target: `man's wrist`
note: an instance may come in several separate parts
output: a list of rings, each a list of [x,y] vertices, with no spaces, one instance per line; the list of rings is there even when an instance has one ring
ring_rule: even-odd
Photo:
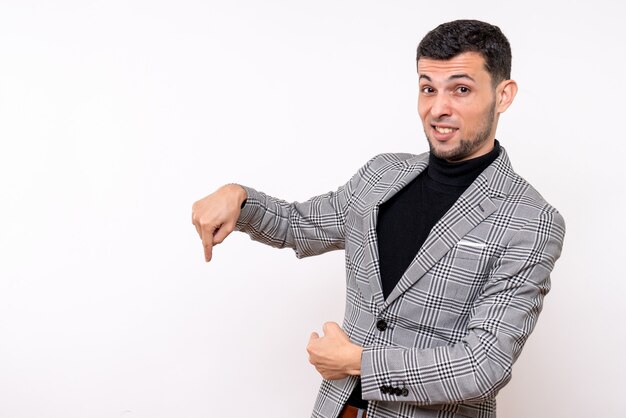
[[[247,201],[247,192],[244,187],[236,183],[229,183],[222,187],[226,189],[235,196],[237,197],[237,202],[239,203],[240,209],[244,207]]]
[[[352,343],[351,349],[350,362],[347,373],[351,375],[361,375],[361,366],[363,347]]]

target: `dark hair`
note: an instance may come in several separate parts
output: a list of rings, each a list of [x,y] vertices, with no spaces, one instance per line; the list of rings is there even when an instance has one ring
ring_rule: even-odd
[[[417,48],[417,60],[423,57],[440,60],[447,60],[465,52],[477,52],[481,54],[485,61],[486,70],[490,73],[494,86],[503,80],[510,79],[511,65],[511,48],[507,39],[498,27],[487,23],[475,20],[458,20],[444,23],[429,32],[422,40]]]

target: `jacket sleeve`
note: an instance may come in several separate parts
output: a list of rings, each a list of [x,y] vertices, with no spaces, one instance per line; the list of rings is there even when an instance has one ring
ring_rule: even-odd
[[[553,210],[543,213],[530,221],[516,233],[492,268],[482,293],[474,303],[466,335],[456,344],[424,349],[374,345],[363,348],[361,373],[363,398],[367,400],[412,402],[421,405],[430,405],[469,402],[480,402],[494,397],[501,388],[510,380],[512,367],[535,324],[542,307],[543,299],[550,289],[550,273],[561,252],[565,229],[564,221],[559,213]]]
[[[320,254],[333,250],[344,249],[345,243],[345,224],[346,214],[352,202],[355,192],[361,183],[367,177],[370,164],[377,158],[375,157],[366,164],[344,185],[335,191],[311,199],[303,203],[295,202],[290,203],[267,195],[250,187],[243,186],[247,193],[247,201],[241,212],[235,229],[246,233],[254,240],[278,248],[290,248],[294,249],[296,257],[301,258]]]

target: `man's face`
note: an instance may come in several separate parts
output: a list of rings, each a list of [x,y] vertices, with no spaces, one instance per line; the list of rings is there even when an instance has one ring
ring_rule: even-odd
[[[497,123],[496,90],[493,86],[490,74],[486,71],[484,58],[477,52],[466,52],[447,60],[438,60],[426,58],[420,58],[417,64],[419,80],[418,110],[431,151],[436,156],[452,162],[474,158],[487,153],[493,148]]]

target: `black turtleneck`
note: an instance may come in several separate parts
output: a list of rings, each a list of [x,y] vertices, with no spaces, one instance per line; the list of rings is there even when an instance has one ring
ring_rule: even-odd
[[[456,163],[450,163],[431,154],[427,168],[391,198],[380,206],[377,226],[378,246],[383,295],[387,298],[417,254],[434,225],[451,208],[454,203],[467,188],[500,154],[500,147],[497,140],[492,151],[480,157]],[[367,402],[362,400],[360,381],[347,403],[363,409],[367,407]]]

